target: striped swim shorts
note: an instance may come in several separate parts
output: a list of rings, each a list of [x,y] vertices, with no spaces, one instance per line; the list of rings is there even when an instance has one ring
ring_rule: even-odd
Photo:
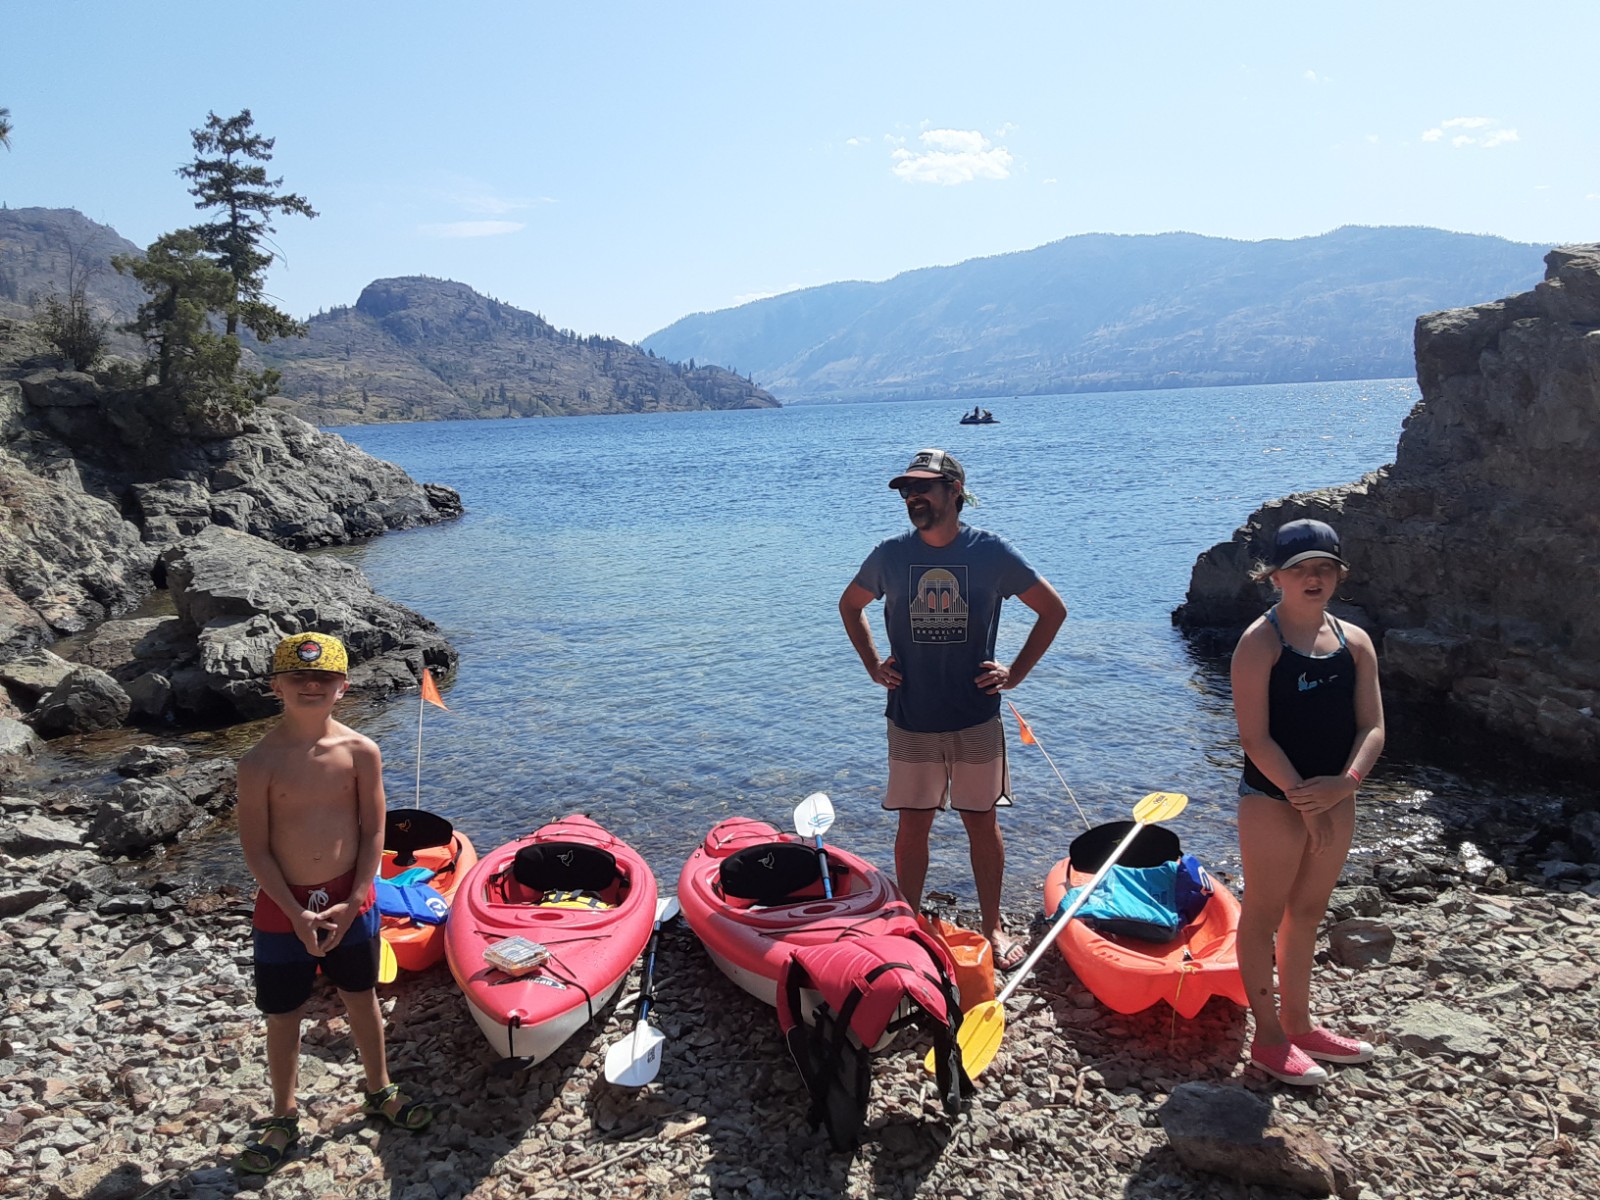
[[[911,732],[888,721],[889,781],[883,807],[890,810],[906,809],[929,810],[952,807],[959,811],[983,812],[1011,803],[1009,774],[1002,723],[999,717],[961,730],[937,733]]]

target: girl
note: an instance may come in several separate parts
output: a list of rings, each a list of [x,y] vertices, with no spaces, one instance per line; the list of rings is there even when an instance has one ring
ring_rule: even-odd
[[[1258,570],[1254,578],[1270,580],[1280,599],[1244,632],[1233,655],[1231,673],[1235,713],[1245,760],[1238,815],[1241,862],[1246,883],[1238,937],[1238,962],[1256,1024],[1251,1063],[1278,1079],[1296,1085],[1320,1085],[1328,1075],[1314,1060],[1339,1063],[1365,1062],[1374,1055],[1371,1045],[1313,1026],[1310,1013],[1310,978],[1316,932],[1347,856],[1353,834],[1356,790],[1382,752],[1385,734],[1375,650],[1367,633],[1327,615],[1327,606],[1348,573],[1336,531],[1320,520],[1292,520],[1278,530],[1270,563]],[[1279,989],[1276,1004],[1273,991],[1274,949]]]

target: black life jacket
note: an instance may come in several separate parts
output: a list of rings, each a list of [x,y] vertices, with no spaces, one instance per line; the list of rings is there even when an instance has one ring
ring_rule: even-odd
[[[933,1040],[938,1090],[945,1112],[953,1117],[963,1111],[975,1089],[963,1067],[957,1036],[962,1018],[953,967],[945,950],[906,916],[903,927],[870,936],[846,936],[834,943],[798,949],[786,962],[778,982],[778,1015],[781,1029],[811,1097],[808,1117],[813,1127],[826,1125],[835,1150],[853,1148],[865,1119],[870,1083],[870,1052],[887,1034],[911,1024],[927,1032]],[[821,994],[811,1028],[804,1019],[802,987]]]

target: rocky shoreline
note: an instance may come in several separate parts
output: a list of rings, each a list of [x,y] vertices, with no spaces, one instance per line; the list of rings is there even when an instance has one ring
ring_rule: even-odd
[[[725,980],[680,921],[663,935],[655,1019],[668,1040],[660,1077],[640,1093],[609,1088],[600,1075],[605,1049],[631,1027],[633,1006],[625,996],[546,1063],[517,1069],[492,1055],[443,966],[382,988],[394,1076],[438,1104],[434,1126],[413,1137],[361,1120],[359,1069],[338,1000],[319,991],[302,1058],[303,1141],[294,1159],[266,1182],[235,1176],[230,1164],[251,1123],[267,1114],[263,1024],[251,1004],[248,892],[171,874],[143,884],[137,859],[110,862],[91,841],[88,809],[46,793],[5,799],[0,837],[0,1195],[79,1200],[250,1195],[450,1200],[460,1197],[913,1197],[1267,1197],[1332,1192],[1350,1200],[1488,1195],[1566,1198],[1600,1192],[1600,1023],[1600,866],[1552,860],[1518,880],[1497,866],[1438,858],[1350,865],[1319,944],[1318,999],[1325,1017],[1379,1045],[1373,1065],[1341,1068],[1319,1093],[1286,1088],[1244,1068],[1248,1014],[1216,999],[1192,1022],[1161,1009],[1123,1018],[1097,1004],[1052,950],[1010,1003],[1004,1044],[967,1115],[945,1119],[912,1049],[896,1047],[877,1058],[866,1136],[855,1154],[837,1154],[805,1123],[806,1096],[769,1011]],[[225,768],[155,751],[130,754],[122,768],[139,787],[190,795],[195,816],[226,806]]]

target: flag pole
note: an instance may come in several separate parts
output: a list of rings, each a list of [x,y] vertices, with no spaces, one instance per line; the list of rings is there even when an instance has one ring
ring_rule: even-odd
[[[420,782],[422,758],[423,736],[423,715],[426,701],[425,688],[419,688],[419,707],[417,729],[416,773],[416,785],[414,807],[420,808]],[[428,668],[424,665],[423,670],[425,677]]]
[[[1007,703],[1017,720],[1025,742],[1031,742],[1037,746],[1063,786],[1086,827],[1090,829],[1090,824],[1069,785],[1044,747],[1016,707],[1008,698]]]

